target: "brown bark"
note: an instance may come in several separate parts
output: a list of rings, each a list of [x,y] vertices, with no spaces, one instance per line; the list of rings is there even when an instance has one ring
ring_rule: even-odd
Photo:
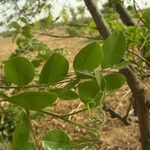
[[[87,7],[87,8],[89,11],[97,27],[97,29],[104,39],[105,39],[109,36],[110,32],[110,30],[105,21],[102,15],[96,6],[96,4],[91,0],[84,0],[85,4]]]
[[[130,16],[130,15],[126,9],[121,3],[122,2],[119,2],[115,4],[115,8],[117,13],[119,14],[121,19],[124,25],[125,24],[127,26],[136,26],[135,22],[134,21]],[[110,0],[109,1],[113,3],[113,2],[114,1]]]
[[[146,104],[150,102],[150,96],[149,98],[145,91],[145,90],[142,85],[138,78],[137,78],[136,74],[131,71],[130,68],[124,68],[126,69],[121,69],[120,72],[125,75],[128,84],[131,90],[134,97],[137,109],[137,113],[139,121],[139,125],[141,136],[141,142],[143,150],[150,150],[150,110],[147,106]]]
[[[130,68],[124,68],[126,69],[121,69],[120,72],[126,77],[127,81],[128,84],[132,92],[134,98],[137,105],[137,111],[139,122],[139,126],[141,134],[141,142],[143,150],[150,150],[150,114],[149,110],[150,111],[148,107],[146,107],[146,103],[150,101],[150,100],[147,99],[150,98],[146,96],[145,91],[141,83],[138,79],[138,78],[134,72],[132,72]],[[95,4],[92,0],[84,0],[85,4],[87,7],[97,26],[97,28],[99,32],[105,40],[110,34],[110,30],[106,23],[105,23],[102,15],[100,11],[99,12]]]

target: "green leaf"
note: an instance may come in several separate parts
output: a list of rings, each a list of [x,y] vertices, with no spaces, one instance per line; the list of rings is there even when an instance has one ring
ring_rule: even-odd
[[[105,87],[105,82],[104,78],[100,72],[96,70],[94,71],[95,75],[95,78],[98,84],[99,88],[103,91]]]
[[[93,77],[93,72],[89,71],[85,70],[87,71],[77,71],[76,73],[76,77],[81,80],[84,79],[92,79]]]
[[[125,78],[122,74],[118,73],[112,73],[108,75],[107,75],[104,77],[106,85],[105,89],[107,90],[105,91],[112,92],[120,88],[121,88],[121,86],[125,83],[126,79]]]
[[[146,51],[144,55],[144,57],[148,58],[149,56],[150,58],[150,49]]]
[[[80,50],[78,54],[76,55],[74,60],[73,63],[73,68],[74,66],[75,71],[84,72],[92,71],[96,68],[101,64],[103,58],[103,54],[102,49],[98,42],[93,42],[89,44]]]
[[[1,91],[0,89],[0,98],[4,99],[7,98],[9,97],[5,94],[5,91]]]
[[[49,89],[49,92],[57,94],[60,99],[69,100],[71,100],[79,98],[78,94],[75,92],[69,89],[65,88],[56,88],[52,89]]]
[[[61,55],[57,53],[54,53],[54,54],[50,56],[50,57],[45,64],[41,72],[40,78],[39,82],[41,83],[39,84],[49,84],[57,82],[63,79],[67,76],[69,67],[69,64],[67,60]]]
[[[62,92],[62,88],[51,88],[50,87],[49,92],[54,93],[57,95],[58,95]]]
[[[150,10],[146,10],[145,12],[144,10],[143,18],[146,26],[150,28]]]
[[[94,102],[98,101],[99,97],[97,97],[101,91],[96,81],[94,80],[90,81],[87,81],[79,84],[78,88],[79,94],[79,96],[81,100],[84,104],[87,104],[93,101]]]
[[[17,121],[17,125],[15,131],[12,144],[12,150],[20,150],[24,147],[25,147],[28,142],[29,138],[30,128],[30,123],[28,117],[25,113],[26,112],[22,112],[20,116],[19,115],[19,120]]]
[[[36,68],[40,66],[41,60],[39,59],[35,59],[31,61],[32,65]]]
[[[70,79],[70,82],[69,83],[65,85],[64,89],[68,89],[66,90],[70,89],[75,88],[75,87],[78,83],[80,80],[81,79],[78,78],[74,79]]]
[[[6,79],[11,82],[17,85],[23,86],[26,85],[31,82],[34,77],[34,68],[31,62],[27,59],[23,57],[14,57],[10,59],[5,63],[4,69],[6,78]]]
[[[33,37],[32,30],[33,27],[32,26],[28,24],[29,25],[27,25],[23,27],[22,28],[22,35],[27,38],[32,38]]]
[[[70,140],[67,134],[60,130],[56,129],[53,130],[47,133],[44,137],[42,141],[42,143],[44,150],[70,150]]]
[[[122,69],[128,66],[130,63],[129,61],[122,61],[118,63],[115,67],[117,69]]]
[[[21,28],[21,27],[16,21],[12,21],[14,22],[11,22],[10,26],[17,30],[20,30]]]
[[[28,20],[24,17],[19,17],[19,20],[24,23],[27,24],[28,24]]]
[[[49,92],[23,92],[25,93],[21,93],[17,95],[7,98],[6,101],[10,101],[9,102],[17,105],[22,107],[26,109],[33,110],[39,110],[52,105],[56,100],[57,99],[57,95]]]
[[[36,148],[34,144],[33,143],[29,143],[25,146],[24,150],[36,150]]]
[[[92,72],[87,70],[82,70],[84,71],[79,71],[77,72],[77,76],[81,77],[82,78],[88,78],[93,77],[93,76]]]
[[[95,22],[93,20],[89,22],[89,29],[90,33],[96,33],[97,31],[96,27],[97,29]]]
[[[127,46],[126,41],[126,39],[122,31],[116,31],[112,33],[104,42],[103,46],[102,46],[104,54],[104,58],[102,64],[102,68],[106,68],[111,67],[115,65],[120,62],[123,57]]]
[[[61,98],[65,100],[73,100],[79,98],[78,94],[71,90],[65,90],[61,92],[59,96]]]

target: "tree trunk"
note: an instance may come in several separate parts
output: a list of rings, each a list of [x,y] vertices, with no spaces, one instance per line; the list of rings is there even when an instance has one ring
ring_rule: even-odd
[[[137,114],[139,121],[139,125],[141,136],[141,142],[143,150],[150,150],[150,107],[146,104],[149,104],[150,100],[150,97],[146,94],[145,90],[142,85],[141,83],[134,72],[131,71],[130,68],[124,68],[126,69],[121,69],[120,72],[126,77],[127,81],[128,84],[131,90],[136,104],[137,110]]]
[[[149,102],[147,98],[150,98],[145,95],[145,90],[143,87],[141,83],[134,72],[132,72],[130,68],[124,68],[126,69],[121,69],[120,72],[126,77],[127,81],[128,84],[131,90],[135,100],[137,104],[137,111],[139,122],[139,126],[141,134],[141,142],[143,150],[150,150],[150,114],[149,110],[150,111],[148,107],[146,107],[146,103]],[[103,17],[100,11],[99,12],[95,4],[92,0],[84,0],[86,6],[91,14],[91,15],[97,26],[97,29],[104,39],[106,39],[110,34],[111,33],[109,28],[105,22]]]
[[[135,22],[134,21],[130,16],[128,12],[125,7],[121,4],[122,3],[118,1],[118,3],[115,2],[116,4],[115,5],[116,12],[119,14],[121,19],[124,25],[125,24],[127,26],[136,26]],[[114,2],[113,0],[109,0],[110,3],[114,3]]]
[[[97,5],[93,2],[95,1],[89,0],[84,0],[85,4],[86,4],[87,8],[89,11],[97,27],[97,29],[104,39],[106,39],[110,34],[110,30],[105,21],[102,15],[96,6]]]

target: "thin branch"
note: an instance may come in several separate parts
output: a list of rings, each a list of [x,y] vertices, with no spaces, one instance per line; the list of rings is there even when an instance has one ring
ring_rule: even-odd
[[[126,121],[129,115],[130,110],[133,104],[133,100],[134,100],[132,95],[130,102],[126,113],[124,117],[124,118]]]
[[[88,27],[92,29],[97,29],[97,27],[90,27],[89,25],[81,24],[69,23],[64,25],[76,27],[82,28],[81,27],[87,28]]]
[[[35,145],[38,150],[40,150],[40,148],[38,144],[34,130],[32,124],[29,112],[28,114],[28,118],[30,123],[31,131],[33,136],[33,140]]]
[[[148,35],[144,38],[143,36],[144,40],[144,41],[141,47],[140,46],[140,51],[142,51],[144,47],[147,42],[150,42],[150,40],[148,40],[148,39],[150,35],[150,34],[146,34]]]
[[[28,21],[31,21],[27,15],[23,13],[18,4],[16,0],[15,3],[15,4],[20,14],[24,16]],[[27,0],[25,4],[26,5],[28,0]]]
[[[25,89],[32,88],[36,88],[49,87],[49,84],[48,86],[44,85],[32,85],[28,86],[0,86],[0,89],[18,89],[22,88]]]
[[[141,56],[140,56],[132,51],[127,50],[128,52],[134,55],[143,61],[150,65],[150,62]]]
[[[145,78],[149,78],[150,76],[150,74],[138,74],[138,77],[139,75],[142,79]]]
[[[47,88],[53,85],[58,84],[62,84],[70,82],[70,79],[66,80],[65,80],[57,82],[51,84],[45,85],[36,85],[22,86],[0,86],[0,89],[20,89],[20,88],[24,89],[37,88]]]
[[[61,115],[61,117],[65,117],[72,116],[76,114],[78,114],[87,110],[87,108],[84,108],[84,109],[77,111],[73,112],[73,113]]]
[[[120,114],[116,113],[113,109],[107,106],[106,107],[106,103],[105,105],[104,103],[103,110],[110,113],[112,118],[117,118],[126,125],[129,125],[129,123],[125,118],[120,116]]]
[[[141,16],[139,14],[137,8],[136,10],[136,5],[137,5],[139,10],[143,13],[142,11],[135,1],[136,0],[133,0],[133,4],[134,8],[135,11],[138,16],[138,17],[140,20],[145,26],[147,28],[150,30],[150,28],[147,26],[146,26],[145,22]]]
[[[78,35],[73,36],[69,35],[63,35],[65,36],[61,35],[63,36],[59,35],[56,35],[48,33],[46,30],[42,29],[43,33],[39,33],[42,35],[51,36],[49,37],[58,38],[75,38],[76,37],[88,39],[94,40],[93,39],[97,40],[100,38],[98,37],[93,37]]]
[[[96,129],[89,127],[86,126],[78,122],[77,122],[70,120],[66,119],[66,118],[56,114],[48,112],[41,110],[42,111],[38,111],[47,115],[49,115],[55,118],[57,118],[69,123],[74,125],[77,126],[78,126],[85,129],[89,131],[98,133],[98,131]]]

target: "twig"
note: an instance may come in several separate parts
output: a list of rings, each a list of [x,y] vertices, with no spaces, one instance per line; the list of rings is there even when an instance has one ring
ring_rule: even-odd
[[[0,89],[18,89],[23,88],[21,89],[35,88],[48,88],[50,86],[57,84],[62,84],[70,82],[70,78],[69,80],[65,80],[57,82],[51,84],[45,85],[36,85],[22,86],[0,86]]]
[[[81,24],[67,23],[69,24],[65,24],[68,26],[81,27],[87,28],[88,27],[92,29],[97,29],[97,27],[90,27],[89,25]]]
[[[38,144],[34,130],[32,124],[29,112],[27,112],[29,121],[30,123],[31,131],[33,136],[33,140],[35,145],[38,150],[40,150],[40,148]]]
[[[123,100],[131,91],[129,89],[122,97]],[[117,105],[117,106],[115,110],[115,111],[119,111],[118,110],[121,105],[122,101]]]
[[[107,104],[104,104],[103,109],[104,111],[105,109],[105,111],[110,113],[112,118],[117,118],[121,121],[126,125],[129,125],[129,122],[125,119],[123,118],[125,117],[122,117],[112,109],[109,107],[105,105]]]
[[[27,15],[23,13],[18,4],[16,0],[15,3],[15,4],[20,14],[24,16],[28,21],[31,21]],[[27,0],[26,2],[25,6],[27,4]]]
[[[140,56],[137,54],[131,51],[127,50],[128,52],[134,55],[143,61],[150,65],[150,62],[141,56]]]
[[[98,131],[96,129],[89,127],[86,126],[78,122],[77,122],[70,120],[66,119],[66,118],[56,114],[48,112],[41,110],[42,111],[38,111],[47,115],[49,115],[55,118],[57,118],[69,123],[74,125],[77,126],[78,126],[87,130],[89,130],[89,131],[98,133]]]
[[[133,3],[134,9],[136,13],[141,21],[145,26],[147,28],[150,30],[150,28],[147,26],[146,26],[145,22],[141,16],[139,14],[137,8],[136,10],[136,5],[138,6],[139,10],[143,13],[139,6],[137,5],[135,1],[136,0],[133,0]]]
[[[79,113],[83,112],[87,110],[87,108],[83,108],[85,109],[82,109],[78,111],[76,111],[72,113],[61,115],[61,117],[65,117],[72,116]]]
[[[141,47],[140,46],[140,51],[142,51],[146,43],[150,41],[146,39],[148,39],[150,35],[150,34],[146,34],[148,35],[144,38],[143,36],[144,40],[144,41]]]
[[[61,35],[63,36],[59,35],[56,35],[48,33],[46,30],[42,29],[43,33],[39,33],[42,35],[51,36],[49,37],[58,38],[73,38],[77,37],[82,38],[89,39],[93,40],[94,39],[98,40],[100,38],[94,37],[85,36],[79,35],[72,36],[70,35],[63,35],[65,36]]]
[[[131,107],[133,104],[133,97],[131,97],[131,100],[128,108],[126,114],[125,113],[124,119],[127,120]]]

